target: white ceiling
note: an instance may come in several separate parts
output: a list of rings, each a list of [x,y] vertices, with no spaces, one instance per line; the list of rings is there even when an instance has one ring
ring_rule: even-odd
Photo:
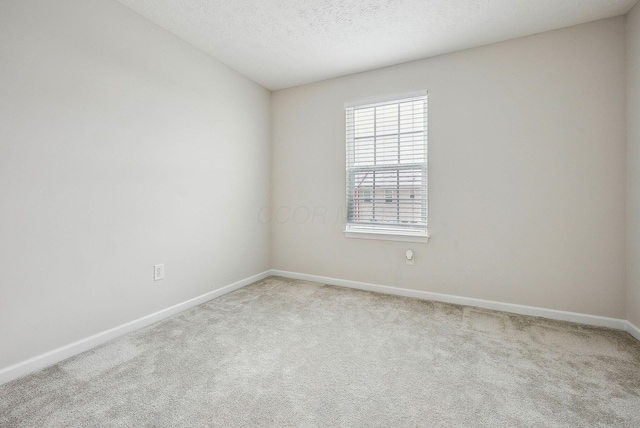
[[[635,4],[637,0],[118,0],[127,6],[267,88],[274,90],[382,67],[559,28],[624,14]]]

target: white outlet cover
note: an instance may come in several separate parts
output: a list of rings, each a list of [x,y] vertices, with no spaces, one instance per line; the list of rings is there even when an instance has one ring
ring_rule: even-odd
[[[156,264],[158,265],[154,265],[154,281],[156,281],[160,280],[164,278],[164,264]]]
[[[414,265],[415,263],[415,258],[414,253],[411,249],[407,250],[405,254],[406,260],[406,264],[409,265]]]

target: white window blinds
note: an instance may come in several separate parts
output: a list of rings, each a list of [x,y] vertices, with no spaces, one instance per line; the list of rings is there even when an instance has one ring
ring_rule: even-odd
[[[418,94],[374,103],[346,106],[347,168],[347,232],[382,233],[415,236],[427,236],[427,117],[428,105],[426,92]]]

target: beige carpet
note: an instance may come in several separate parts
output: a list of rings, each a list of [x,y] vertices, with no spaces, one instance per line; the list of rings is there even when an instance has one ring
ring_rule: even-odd
[[[243,426],[324,427],[640,427],[640,344],[627,333],[467,307],[395,297],[300,281],[271,277],[29,376],[0,387],[0,427],[238,427]]]

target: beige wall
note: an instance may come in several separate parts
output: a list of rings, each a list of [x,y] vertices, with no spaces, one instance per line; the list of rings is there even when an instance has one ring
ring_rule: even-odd
[[[269,92],[112,0],[2,0],[0,10],[0,369],[12,364],[138,318],[263,271],[269,268],[269,225],[257,222],[257,211],[268,202]],[[166,280],[153,282],[153,264],[165,262]]]
[[[637,4],[627,16],[627,319],[635,325],[640,327],[640,4]]]
[[[272,267],[277,269],[610,317],[625,318],[625,17],[619,17],[447,55],[275,92],[272,97]],[[344,238],[345,162],[344,103],[367,98],[429,89],[429,231],[432,237],[426,245]],[[405,265],[404,252],[409,247],[416,252],[415,266]]]

